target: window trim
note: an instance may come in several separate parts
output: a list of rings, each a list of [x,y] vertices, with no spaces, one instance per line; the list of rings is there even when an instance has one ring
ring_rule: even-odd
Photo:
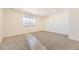
[[[22,25],[27,27],[31,27],[36,25],[36,21],[34,17],[28,16],[23,16],[22,19]],[[28,23],[27,20],[24,19],[27,18],[25,19],[29,18],[29,19]]]

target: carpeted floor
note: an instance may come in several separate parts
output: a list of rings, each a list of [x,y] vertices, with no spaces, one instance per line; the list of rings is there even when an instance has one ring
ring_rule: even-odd
[[[25,40],[25,36],[23,35],[17,35],[19,36],[7,37],[9,38],[4,38],[1,44],[0,45],[0,50],[26,50],[30,49],[30,48],[27,41]]]
[[[61,34],[48,32],[43,31],[32,33],[30,34],[34,36],[28,36],[28,34],[15,36],[6,38],[3,39],[2,43],[0,43],[0,50],[31,50],[32,48],[30,47],[33,47],[34,50],[42,50],[44,48],[46,50],[78,50],[79,48],[79,41],[76,41],[68,39],[68,36]],[[30,37],[31,37],[31,40],[27,38]],[[31,45],[30,43],[31,41]],[[34,48],[33,46],[34,44]],[[35,42],[37,43],[34,43]]]
[[[41,43],[49,50],[75,50],[79,49],[79,41],[76,41],[68,39],[68,36],[61,34],[49,32],[43,32],[45,31],[41,32],[38,32],[34,33],[34,34]]]

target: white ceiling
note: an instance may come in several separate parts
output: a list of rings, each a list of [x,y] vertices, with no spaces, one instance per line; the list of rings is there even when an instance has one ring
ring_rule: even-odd
[[[17,10],[25,12],[31,13],[35,15],[44,16],[48,16],[56,14],[67,11],[67,8],[17,8]]]

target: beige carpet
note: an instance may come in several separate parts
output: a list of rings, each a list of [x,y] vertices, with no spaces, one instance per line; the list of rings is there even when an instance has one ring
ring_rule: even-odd
[[[9,38],[4,38],[1,44],[0,45],[0,50],[27,50],[31,48],[29,46],[27,40],[25,40],[25,36],[23,35],[17,35],[19,36],[7,37]]]
[[[42,31],[44,32],[38,32],[34,33],[34,34],[41,43],[45,46],[47,46],[45,47],[49,50],[66,50],[79,49],[79,41],[76,41],[68,39],[68,36],[61,34],[56,33],[46,32]]]
[[[47,50],[47,48],[37,39],[34,35],[30,34],[29,34],[25,36],[27,37],[26,38],[28,42],[31,49],[32,50]]]
[[[76,41],[68,39],[68,36],[61,34],[48,32],[43,31],[39,32],[32,33],[33,35],[34,36],[38,39],[36,40],[40,42],[40,44],[38,43],[34,46],[38,45],[37,46],[36,48],[38,48],[37,50],[41,50],[39,49],[38,46],[41,48],[44,47],[49,50],[73,50],[71,49],[75,50],[79,49],[79,41]],[[30,50],[31,48],[29,44],[28,39],[26,39],[28,36],[28,34],[24,34],[26,35],[20,35],[6,38],[3,39],[2,43],[0,43],[0,50]],[[35,50],[37,49],[35,49],[33,49]],[[32,43],[33,43],[33,42],[32,41]]]

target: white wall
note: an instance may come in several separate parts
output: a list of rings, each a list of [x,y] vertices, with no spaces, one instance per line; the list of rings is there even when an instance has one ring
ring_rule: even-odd
[[[2,40],[2,9],[0,7],[0,43]]]
[[[24,33],[28,33],[32,32],[41,31],[42,29],[41,17],[35,16],[30,14],[17,11],[9,9],[4,9],[3,12],[3,18],[4,16],[3,25],[3,37],[11,36],[16,35],[23,34]],[[30,27],[26,27],[22,26],[22,17],[24,16],[27,15],[35,17],[36,21],[36,26]]]
[[[30,15],[29,14],[27,14],[15,11],[8,9],[4,9],[2,13],[2,9],[0,9],[0,41],[2,38],[2,31],[1,27],[3,26],[3,37],[11,36],[25,33],[34,32],[44,30],[46,31],[59,33],[69,35],[69,38],[74,40],[78,40],[79,42],[79,9],[77,8],[78,9],[73,8],[75,9],[69,9],[69,13],[68,11],[66,12],[65,12],[58,14],[47,17],[42,17],[44,18],[40,17],[34,16],[37,20],[37,23],[35,27],[23,27],[21,22],[22,20],[22,16],[26,15]],[[3,20],[2,19],[3,16]],[[1,22],[3,21],[3,23]],[[31,15],[32,16],[34,15]]]
[[[78,40],[79,42],[79,8],[72,8],[74,9],[70,9],[70,11],[69,15],[70,13],[69,18],[70,16],[69,20],[69,24],[70,32],[69,30],[70,34],[69,32],[69,38],[74,40]]]
[[[43,26],[44,24],[44,29],[45,31],[54,32],[67,35],[69,34],[69,16],[68,18],[69,14],[68,16],[68,11],[58,14],[54,15],[44,18],[43,23],[44,21]]]

